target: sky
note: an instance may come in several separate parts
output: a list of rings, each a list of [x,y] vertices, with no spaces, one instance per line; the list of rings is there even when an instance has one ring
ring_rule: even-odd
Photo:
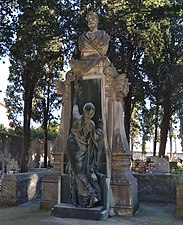
[[[3,59],[3,60],[4,61],[0,60],[0,90],[3,92],[0,92],[0,102],[3,103],[3,99],[5,98],[5,94],[6,88],[8,84],[8,79],[7,81],[9,74],[9,68],[10,64],[8,58],[7,58]]]

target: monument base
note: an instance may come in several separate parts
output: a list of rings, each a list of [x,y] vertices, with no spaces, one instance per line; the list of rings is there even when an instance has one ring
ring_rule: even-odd
[[[111,206],[110,210],[110,216],[115,215],[115,216],[128,217],[132,217],[138,209],[139,207],[139,201],[137,201],[136,204],[127,206],[128,205],[124,206],[116,206],[112,208]]]
[[[51,209],[56,203],[57,205],[58,199],[58,178],[60,174],[58,172],[54,171],[52,171],[42,182],[42,194],[40,204],[40,209]]]
[[[52,210],[51,215],[54,216],[64,218],[74,218],[92,220],[105,220],[108,216],[108,210],[104,210],[104,208],[103,206],[99,206],[92,208],[86,208],[76,207],[71,204],[61,203],[56,205],[52,208]]]
[[[137,197],[138,193],[137,192],[137,183],[135,182],[131,183],[133,184],[124,185],[126,184],[111,185],[111,193],[112,191],[110,210],[110,215],[113,216],[113,215],[118,216],[132,217],[137,210],[139,206],[139,201]]]
[[[126,178],[119,183],[111,184],[110,189],[111,187],[111,192],[110,211],[110,215],[120,216],[124,216],[131,217],[134,215],[137,210],[139,206],[138,193],[138,186],[136,178],[134,178],[131,172],[132,171],[127,170],[124,174]]]

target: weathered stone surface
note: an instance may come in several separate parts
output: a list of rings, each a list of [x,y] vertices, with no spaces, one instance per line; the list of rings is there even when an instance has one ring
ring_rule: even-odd
[[[176,183],[179,178],[182,175],[168,174],[134,174],[138,181],[138,197],[140,201],[151,201],[164,202],[175,203],[176,199]]]
[[[58,203],[58,181],[59,173],[55,171],[53,171],[46,177],[45,178],[42,183],[42,194],[40,204],[40,208],[43,209],[51,209],[53,206],[54,205]]]
[[[112,163],[111,168],[112,166],[111,182],[110,207],[110,215],[127,216],[131,216],[134,214],[138,207],[139,202],[138,201],[138,194],[137,189],[138,187],[137,180],[133,175],[131,170],[130,169],[130,156],[129,152],[124,152],[128,150],[129,149],[124,149],[123,153],[118,150],[121,148],[115,148],[119,151],[118,152],[112,153]]]
[[[67,174],[65,174],[61,176],[61,186],[60,184],[61,190],[60,189],[61,195],[61,197],[60,202],[65,203],[70,203],[71,205],[71,195],[70,186],[69,175]]]
[[[176,218],[181,219],[183,219],[183,176],[182,176],[177,180],[176,187]]]
[[[131,217],[135,213],[138,208],[139,202],[137,192],[137,182],[135,178],[134,179],[134,180],[129,182],[129,180],[126,180],[126,185],[125,183],[117,184],[111,184],[110,212],[110,215],[122,216],[126,216]],[[128,178],[128,176],[125,177]]]
[[[156,162],[155,163],[155,170],[156,172],[165,173],[169,173],[170,171],[170,167],[169,162],[166,162],[168,161],[164,158],[158,158]]]
[[[6,205],[9,206],[13,206],[21,204],[34,199],[39,199],[41,196],[42,191],[41,190],[42,181],[44,177],[48,175],[48,172],[41,172],[33,173],[29,172],[29,173],[7,175],[3,178],[2,185],[2,194],[0,197],[0,205],[2,206]]]

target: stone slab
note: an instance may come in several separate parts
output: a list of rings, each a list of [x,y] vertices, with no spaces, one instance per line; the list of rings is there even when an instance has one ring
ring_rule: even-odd
[[[42,180],[50,173],[47,171],[43,172],[31,172],[15,174],[8,174],[3,178],[2,183],[0,201],[0,206],[15,206],[26,202],[30,200],[40,199],[40,198],[42,194],[42,188],[41,190]]]
[[[105,208],[103,206],[99,206],[92,208],[82,208],[73,206],[72,204],[61,203],[56,205],[55,205],[52,210],[52,213],[50,213],[54,216],[64,218],[74,218],[92,220],[103,220],[107,218],[108,216],[108,211],[103,209]]]

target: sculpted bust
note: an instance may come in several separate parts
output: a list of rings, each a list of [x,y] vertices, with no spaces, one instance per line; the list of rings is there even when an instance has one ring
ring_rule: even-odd
[[[79,46],[79,50],[81,51],[81,56],[82,58],[89,57],[98,57],[105,56],[107,53],[107,49],[108,51],[110,37],[109,36],[106,32],[102,30],[98,30],[98,21],[99,23],[98,15],[92,11],[87,14],[87,19],[89,30],[88,32],[84,32],[79,38],[78,42]]]
[[[98,30],[98,26],[99,20],[98,15],[92,11],[90,11],[87,15],[86,19],[87,19],[89,31],[85,32],[79,37],[78,41],[79,49],[81,53],[81,59],[77,60],[71,60],[70,62],[71,68],[74,74],[80,76],[81,76],[88,73],[91,69],[98,65],[103,67],[103,71],[105,75],[108,75],[106,72],[110,70],[110,75],[114,76],[114,77],[118,76],[117,72],[106,55],[108,50],[109,45],[110,37],[106,32],[102,30]]]

